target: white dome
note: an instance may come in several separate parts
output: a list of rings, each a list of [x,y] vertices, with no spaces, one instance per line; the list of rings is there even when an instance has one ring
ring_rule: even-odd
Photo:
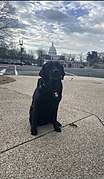
[[[52,45],[49,50],[48,54],[52,57],[54,58],[57,54],[56,49],[53,44],[53,43],[52,41]]]

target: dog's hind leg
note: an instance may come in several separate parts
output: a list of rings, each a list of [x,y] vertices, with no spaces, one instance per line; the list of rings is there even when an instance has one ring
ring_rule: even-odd
[[[32,123],[32,112],[33,108],[34,107],[30,106],[29,117],[30,126]]]
[[[30,117],[29,121],[30,119],[31,129],[31,135],[37,135],[37,121],[36,110],[34,106],[33,106],[31,111],[30,113]]]

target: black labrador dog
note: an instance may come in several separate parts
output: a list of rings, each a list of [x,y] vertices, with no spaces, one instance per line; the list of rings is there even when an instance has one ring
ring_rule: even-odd
[[[62,65],[59,62],[55,61],[49,61],[44,65],[39,73],[39,76],[42,77],[38,79],[37,87],[34,92],[32,99],[32,102],[29,113],[29,119],[31,127],[31,134],[33,135],[37,135],[37,126],[46,125],[44,124],[52,123],[55,131],[60,132],[61,132],[61,125],[57,120],[57,114],[59,103],[62,97],[62,81],[65,75],[64,69]]]

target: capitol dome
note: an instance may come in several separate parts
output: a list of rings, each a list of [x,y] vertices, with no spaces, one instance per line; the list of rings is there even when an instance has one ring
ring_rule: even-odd
[[[49,52],[48,53],[52,60],[56,60],[57,56],[56,48],[54,46],[52,41],[52,45],[49,49]]]

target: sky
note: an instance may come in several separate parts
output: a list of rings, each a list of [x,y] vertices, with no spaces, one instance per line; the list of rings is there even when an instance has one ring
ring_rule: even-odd
[[[67,54],[73,53],[77,54],[95,50],[95,51],[100,52],[104,52],[104,1],[44,1],[9,1],[16,9],[16,13],[18,18],[18,22],[15,28],[12,29],[15,31],[14,42],[19,47],[19,39],[22,37],[25,49],[33,49],[35,50],[40,49],[44,49],[47,53],[53,41],[55,48],[56,46],[57,54],[61,55],[63,53],[69,53]]]

